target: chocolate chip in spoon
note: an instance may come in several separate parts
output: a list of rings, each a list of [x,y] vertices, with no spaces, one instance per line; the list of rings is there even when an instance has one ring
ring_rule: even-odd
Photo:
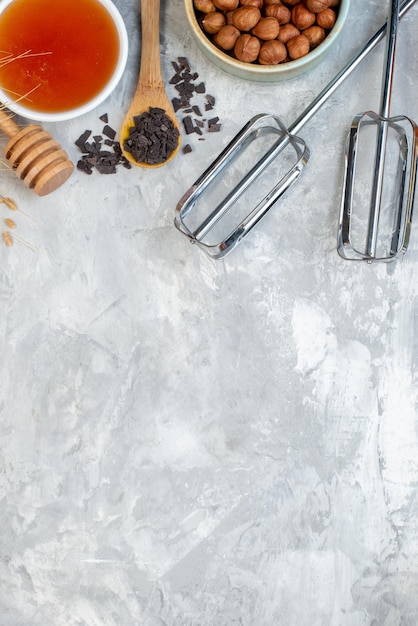
[[[177,153],[180,147],[180,129],[178,120],[166,92],[162,76],[160,58],[160,0],[141,0],[141,29],[142,39],[140,72],[137,87],[120,132],[120,144],[124,155],[132,164],[143,167],[159,167],[171,161]]]

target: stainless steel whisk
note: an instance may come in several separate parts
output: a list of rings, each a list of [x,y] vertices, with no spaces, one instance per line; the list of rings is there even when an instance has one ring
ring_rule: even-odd
[[[389,117],[394,69],[396,41],[399,13],[399,0],[390,0],[386,45],[386,60],[383,74],[379,114],[369,111],[354,117],[346,144],[344,180],[338,231],[337,249],[341,257],[350,260],[377,261],[391,261],[407,249],[410,233],[416,183],[417,157],[417,128],[414,122],[405,116]],[[370,171],[369,162],[374,164],[370,181],[366,181],[365,171]]]
[[[309,150],[301,138],[296,135],[341,84],[386,35],[386,23],[376,32],[362,48],[317,96],[291,126],[286,127],[279,118],[273,115],[261,114],[251,119],[233,139],[203,174],[199,177],[178,202],[174,222],[176,227],[193,243],[197,245],[214,259],[222,258],[236,247],[286,191],[298,178],[309,159]],[[289,167],[276,177],[277,183],[260,201],[257,197],[255,207],[242,219],[238,218],[238,224],[233,226],[226,236],[222,235],[212,243],[209,239],[210,234],[217,236],[216,227],[223,223],[245,191],[257,181],[257,188],[261,176],[280,154],[288,154]],[[203,197],[219,182],[229,189],[230,183],[228,178],[230,166],[260,137],[270,139],[270,144],[268,148],[244,176],[238,172],[241,180],[220,200]],[[197,204],[203,199],[204,209],[209,205],[210,209],[201,221],[197,213]],[[403,16],[415,2],[415,0],[404,0],[398,16]],[[346,246],[347,224],[344,224],[342,239],[344,249]],[[275,162],[275,168],[280,169]],[[346,222],[347,215],[343,215]]]

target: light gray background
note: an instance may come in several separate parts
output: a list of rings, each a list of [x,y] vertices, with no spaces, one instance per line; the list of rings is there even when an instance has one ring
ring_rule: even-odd
[[[355,112],[378,108],[383,46],[374,51],[301,133],[313,152],[310,163],[301,180],[236,251],[222,261],[211,261],[172,226],[176,201],[250,117],[259,112],[277,113],[289,124],[370,35],[384,22],[387,2],[354,0],[339,47],[322,65],[304,77],[279,85],[254,85],[221,73],[199,53],[186,24],[182,0],[169,0],[162,5],[162,62],[165,81],[172,76],[171,61],[185,54],[214,96],[223,131],[194,142],[194,151],[157,170],[125,170],[108,177],[77,172],[67,184],[47,198],[37,198],[9,172],[1,172],[0,193],[11,196],[30,217],[16,213],[17,234],[34,246],[0,247],[0,453],[0,625],[9,626],[415,626],[418,621],[418,526],[417,522],[418,230],[414,230],[408,255],[394,265],[371,265],[343,262],[336,253],[336,233],[345,135]],[[80,155],[73,142],[86,128],[101,133],[100,114],[108,112],[111,126],[119,128],[137,80],[139,49],[138,1],[117,0],[131,39],[128,69],[114,94],[97,111],[71,122],[47,126],[76,162]],[[418,33],[418,8],[413,8],[401,23],[392,111],[418,119],[416,38]],[[0,205],[2,219],[11,215]]]

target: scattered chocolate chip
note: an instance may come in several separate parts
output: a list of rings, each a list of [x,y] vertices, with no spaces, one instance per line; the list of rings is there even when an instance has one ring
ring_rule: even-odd
[[[171,84],[175,84],[181,81],[182,79],[180,73],[175,73],[172,77],[169,82]]]
[[[208,132],[219,132],[221,129],[221,125],[219,122],[219,118],[217,117],[215,117],[208,120]]]
[[[172,103],[174,111],[175,112],[177,112],[181,107],[181,100],[178,98],[174,98],[172,99]]]
[[[117,166],[121,165],[129,170],[132,166],[122,153],[119,142],[114,140],[116,132],[107,125],[108,118],[107,113],[99,118],[106,123],[102,133],[108,137],[104,139],[102,135],[93,135],[92,141],[88,141],[92,134],[92,130],[87,130],[74,142],[83,154],[77,165],[77,169],[91,176],[94,168],[101,174],[113,174],[117,172]]]
[[[148,111],[134,117],[134,125],[130,128],[128,136],[124,143],[125,150],[129,152],[138,163],[146,163],[151,165],[155,165],[166,161],[178,145],[179,139],[179,132],[167,115],[164,109],[156,107],[150,107]]]
[[[181,68],[187,70],[185,71],[190,71],[190,66],[187,58],[185,57],[178,57],[178,62]]]
[[[114,139],[116,135],[116,131],[107,124],[104,127],[102,132],[103,134],[104,135],[112,140]]]
[[[191,144],[187,144],[183,146],[182,152],[185,154],[190,153],[192,150],[191,146],[189,145]]]
[[[201,82],[199,84],[195,86],[195,92],[198,93],[205,93],[206,90],[205,83]]]
[[[82,171],[87,174],[90,175],[92,174],[93,166],[86,161],[88,160],[82,159],[77,162],[77,170]]]
[[[98,118],[106,124],[108,123],[108,114],[106,113],[101,116]]]
[[[75,141],[75,145],[77,145],[82,152],[86,151],[84,149],[85,144],[87,140],[90,136],[92,131],[90,130],[85,130],[79,138]]]
[[[191,117],[189,116],[187,116],[182,119],[186,134],[190,134],[194,132],[194,125]]]
[[[213,109],[216,101],[214,96],[206,93],[206,84],[202,81],[196,82],[199,77],[198,72],[192,72],[187,58],[183,57],[178,57],[176,61],[172,61],[172,66],[174,70],[174,74],[169,82],[173,85],[177,95],[172,98],[172,103],[175,113],[181,112],[183,116],[182,121],[185,131],[187,135],[195,134],[199,135],[199,141],[203,140],[202,136],[205,125],[206,119],[197,119],[202,117],[202,107],[205,111],[209,111]],[[209,132],[216,132],[220,130],[219,118],[212,118],[211,123],[207,122],[207,126],[206,130]],[[192,98],[204,94],[204,100],[201,105],[192,103]],[[183,150],[184,154],[190,152],[190,150]],[[197,117],[192,118],[192,115]]]
[[[83,152],[90,154],[98,155],[99,154],[99,150],[96,143],[90,143],[86,142],[84,145],[84,149]]]
[[[182,82],[178,82],[175,86],[175,88],[181,97],[181,101],[187,103],[188,103],[193,94],[194,88],[192,84],[187,82],[186,83],[184,79]]]

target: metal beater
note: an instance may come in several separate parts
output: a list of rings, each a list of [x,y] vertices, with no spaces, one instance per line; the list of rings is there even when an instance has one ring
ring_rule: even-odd
[[[394,68],[396,41],[399,13],[399,0],[390,0],[389,13],[387,24],[386,59],[382,82],[381,99],[379,114],[370,111],[355,116],[346,142],[344,183],[339,222],[337,249],[341,257],[350,260],[360,260],[371,262],[376,260],[391,261],[407,249],[410,233],[416,181],[417,157],[417,128],[414,122],[405,116],[389,117]],[[369,163],[374,163],[370,185],[365,180],[365,172],[370,170]],[[363,174],[359,177],[355,170],[360,170]],[[354,182],[361,178],[361,186]]]
[[[386,23],[369,40],[363,47],[318,95],[290,127],[286,127],[279,118],[273,115],[261,114],[253,117],[233,139],[204,173],[200,176],[179,201],[176,208],[175,225],[191,242],[196,244],[212,258],[220,259],[233,250],[298,178],[309,159],[309,151],[304,141],[296,135],[303,126],[308,121],[377,44],[383,39],[386,33]],[[273,174],[278,182],[261,199],[255,195],[254,208],[242,218],[239,214],[248,203],[247,196],[243,208],[238,206],[238,201],[250,187],[258,189],[263,187],[259,183],[266,177],[267,169],[279,155],[284,156],[280,174],[276,175],[276,169]],[[242,176],[240,160],[244,152],[254,150],[254,165]],[[404,0],[399,13],[400,18],[415,4],[415,0]],[[222,185],[227,189],[226,197],[219,197]],[[239,164],[231,176],[231,166]],[[214,207],[207,215],[207,206]],[[236,178],[237,182],[232,182],[230,178]],[[275,167],[279,170],[279,165],[275,163]],[[267,152],[264,148],[269,143]],[[256,180],[258,185],[252,185]],[[233,224],[230,228],[228,221]],[[260,157],[260,143],[262,151]]]

